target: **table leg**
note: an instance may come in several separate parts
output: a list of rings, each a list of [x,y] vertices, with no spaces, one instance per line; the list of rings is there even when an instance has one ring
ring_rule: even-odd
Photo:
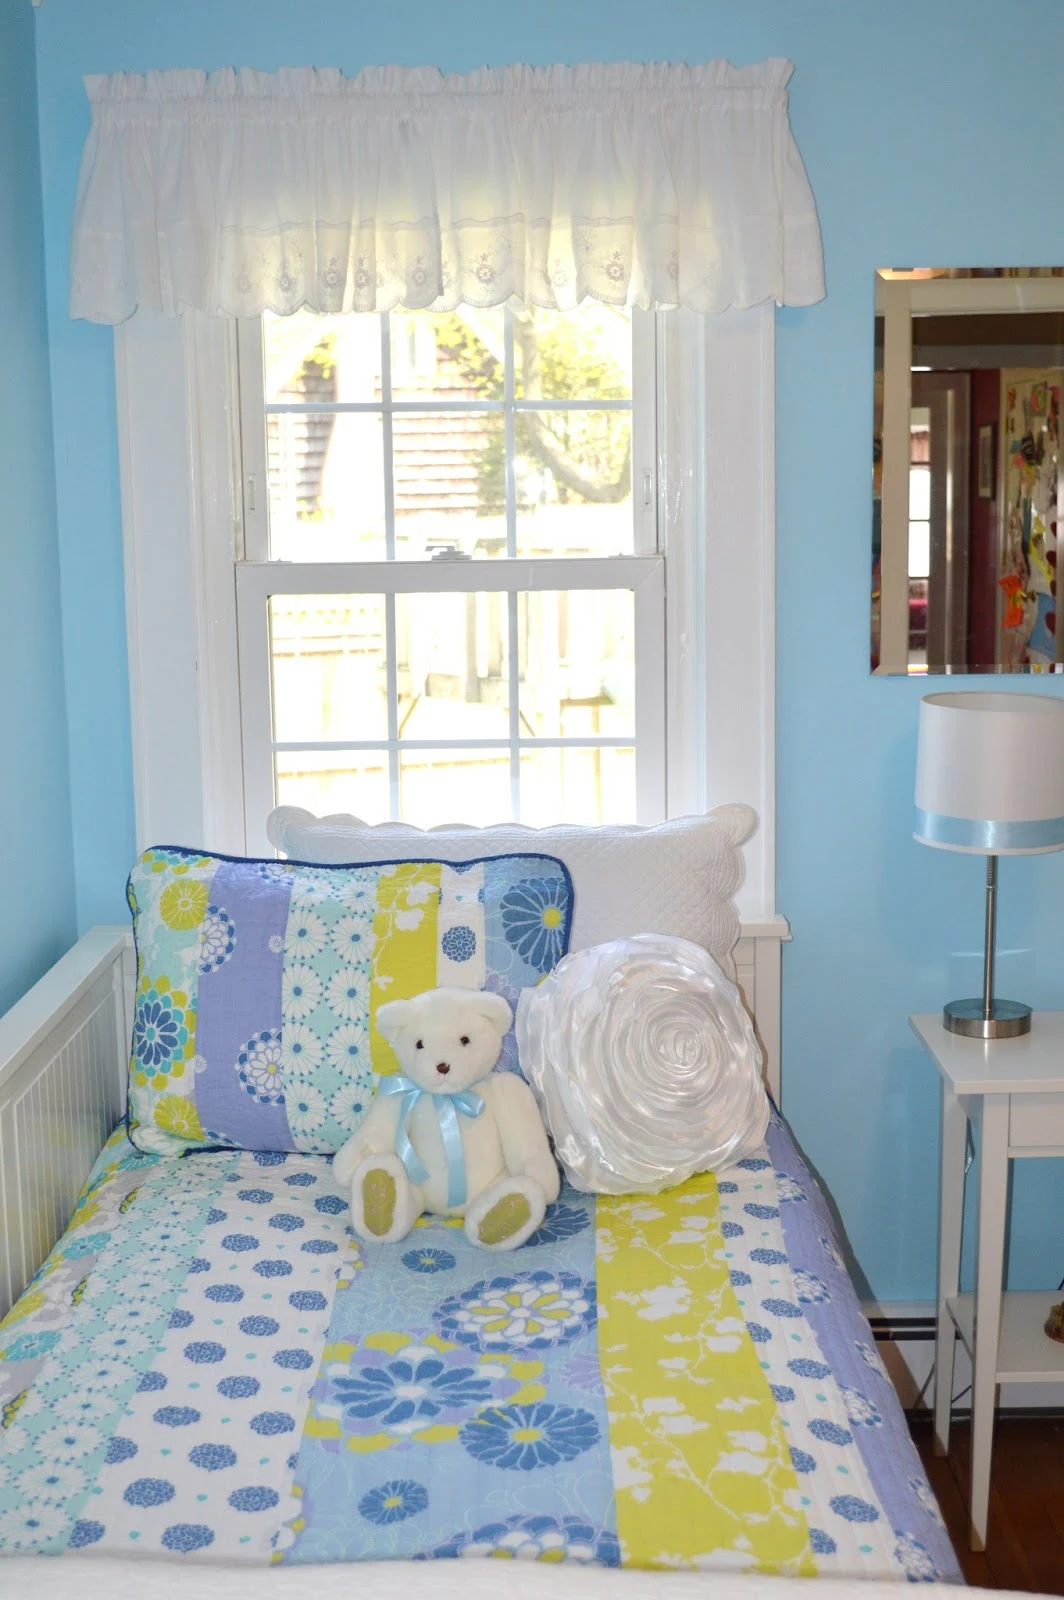
[[[964,1168],[966,1149],[967,1115],[949,1085],[943,1080],[941,1098],[940,1170],[940,1215],[934,1421],[935,1448],[938,1455],[948,1455],[951,1417],[956,1332],[946,1301],[958,1294],[964,1199]]]
[[[983,1100],[979,1196],[979,1235],[975,1314],[975,1348],[973,1368],[970,1520],[970,1547],[975,1551],[985,1550],[986,1542],[1002,1299],[1002,1283],[1007,1199],[1009,1100],[1008,1095],[986,1095]]]

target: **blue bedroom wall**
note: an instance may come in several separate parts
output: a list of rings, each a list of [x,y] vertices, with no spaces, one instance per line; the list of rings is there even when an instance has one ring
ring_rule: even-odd
[[[3,840],[3,892],[0,896],[0,1014],[71,944],[75,932],[74,887],[62,661],[59,640],[59,577],[44,280],[44,248],[37,132],[34,14],[29,0],[0,0],[0,593],[4,599],[0,629],[0,836]]]
[[[369,63],[435,64],[453,71],[518,60],[792,58],[791,117],[820,208],[829,291],[825,304],[778,317],[779,908],[791,919],[795,942],[785,951],[784,1104],[795,1131],[838,1205],[861,1269],[879,1297],[929,1296],[934,1280],[937,1084],[906,1029],[906,1016],[971,987],[982,910],[979,863],[919,848],[909,835],[916,710],[922,684],[870,679],[867,665],[873,268],[884,263],[1038,264],[1064,261],[1064,218],[1049,157],[1064,137],[1058,66],[1064,54],[1064,10],[1020,2],[1004,10],[992,0],[824,0],[818,4],[779,0],[617,0],[606,10],[588,0],[543,0],[533,9],[457,0],[446,6],[415,0],[372,9],[329,0],[305,8],[284,0],[185,0],[181,6],[144,6],[140,0],[48,0],[39,14],[39,88],[79,925],[119,916],[133,833],[111,333],[66,319],[67,238],[88,114],[80,74],[181,66],[332,64],[351,74]],[[1064,1006],[1064,860],[1007,862],[1002,872],[1002,976],[1011,992],[1042,1005]],[[1025,1163],[1016,1181],[1011,1279],[1020,1286],[1054,1285],[1064,1272],[1064,1179],[1049,1163]]]

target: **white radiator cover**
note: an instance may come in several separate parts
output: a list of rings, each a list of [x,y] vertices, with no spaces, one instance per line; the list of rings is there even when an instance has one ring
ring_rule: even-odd
[[[123,1114],[134,969],[132,938],[124,929],[98,928],[87,935],[0,1020],[0,1316],[4,1316],[66,1226],[80,1190],[100,1150]]]

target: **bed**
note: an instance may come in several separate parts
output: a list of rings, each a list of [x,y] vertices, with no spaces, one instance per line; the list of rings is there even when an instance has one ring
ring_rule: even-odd
[[[507,1557],[561,1566],[950,1582],[960,1578],[950,1542],[844,1265],[826,1204],[776,1110],[763,1147],[718,1177],[704,1173],[659,1196],[589,1196],[567,1187],[522,1248],[490,1256],[472,1247],[456,1220],[423,1218],[400,1246],[366,1246],[355,1238],[329,1156],[267,1150],[201,1150],[179,1159],[136,1149],[120,1124],[97,1157],[67,1225],[0,1326],[0,1573],[26,1583],[26,1557],[54,1553],[90,1572],[150,1556],[197,1571],[259,1569],[259,1583],[308,1564],[412,1560],[428,1564],[416,1582],[448,1585],[455,1563]],[[0,1062],[0,1134],[10,1149],[15,1083],[24,1124],[47,1122],[36,1070],[76,1081],[92,1074],[83,1035],[123,1033],[123,961],[111,951],[47,981],[18,1050]],[[74,1044],[49,1038],[66,1018]]]

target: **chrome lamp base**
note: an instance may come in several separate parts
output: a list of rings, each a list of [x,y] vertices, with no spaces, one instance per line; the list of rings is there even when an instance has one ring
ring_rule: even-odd
[[[973,998],[951,1002],[944,1007],[943,1024],[945,1029],[959,1035],[986,1040],[1016,1038],[1031,1031],[1031,1006],[994,997],[997,881],[997,857],[991,853],[987,857],[984,944],[983,996],[979,999]]]
[[[955,1001],[946,1005],[943,1012],[943,1025],[946,1030],[959,1035],[987,1040],[1013,1038],[1028,1033],[1031,1027],[1031,1006],[1007,1000],[993,999],[988,1016],[982,997]]]

